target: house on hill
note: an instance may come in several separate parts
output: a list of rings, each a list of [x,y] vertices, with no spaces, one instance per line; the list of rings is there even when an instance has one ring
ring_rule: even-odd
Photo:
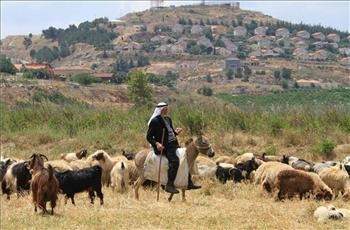
[[[257,35],[266,35],[266,34],[268,27],[264,27],[260,26],[261,27],[257,27],[254,31],[254,34]]]
[[[235,73],[241,66],[241,64],[240,59],[239,59],[236,57],[230,57],[225,59],[225,69],[230,69],[234,71]]]
[[[311,36],[315,39],[320,41],[324,41],[326,37],[325,36],[322,32],[315,32],[317,33],[313,33]]]
[[[234,28],[234,36],[241,37],[245,37],[247,33],[247,29],[245,27],[241,26],[238,26]]]
[[[296,34],[296,36],[304,39],[309,39],[310,37],[310,33],[308,31],[302,30],[303,31],[298,31]]]
[[[327,35],[327,40],[334,43],[338,43],[340,40],[340,36],[338,34],[332,33]]]
[[[54,73],[54,71],[51,65],[46,63],[40,64],[42,63],[29,63],[25,64],[16,64],[15,67],[19,72],[22,68],[24,68],[28,70],[46,70],[48,73],[53,75]]]
[[[280,37],[284,38],[289,37],[289,30],[286,28],[280,28],[275,31],[275,35],[276,37]]]

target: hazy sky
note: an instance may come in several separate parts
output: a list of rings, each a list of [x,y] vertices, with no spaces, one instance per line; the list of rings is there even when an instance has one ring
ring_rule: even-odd
[[[71,24],[75,24],[98,17],[107,17],[110,19],[116,19],[126,14],[126,13],[144,10],[150,7],[150,1],[7,1],[1,0],[1,39],[9,35],[27,34],[31,33],[35,34],[39,34],[42,30],[52,26],[64,28]],[[294,22],[302,22],[313,24],[320,24],[337,28],[337,29],[350,31],[350,5],[349,1],[240,1],[241,8],[259,11],[277,18]],[[197,3],[199,1],[165,1],[163,5],[183,5]]]

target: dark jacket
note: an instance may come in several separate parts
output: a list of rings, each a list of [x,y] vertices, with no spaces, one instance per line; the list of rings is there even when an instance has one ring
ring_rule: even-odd
[[[160,115],[155,117],[154,117],[151,121],[148,128],[147,135],[146,137],[148,142],[153,146],[154,151],[157,155],[161,153],[157,150],[156,143],[157,142],[162,143],[162,134],[164,129],[164,138],[163,145],[165,148],[163,152],[167,151],[168,143],[168,131],[166,127],[165,123],[162,117]],[[164,117],[169,123],[176,137],[177,134],[174,129],[172,123],[172,121],[170,117]],[[179,146],[176,140],[176,144],[178,148]]]

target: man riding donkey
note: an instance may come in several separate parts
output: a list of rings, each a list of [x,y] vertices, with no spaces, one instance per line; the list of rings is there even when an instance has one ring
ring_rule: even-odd
[[[176,150],[181,147],[180,146],[176,137],[176,136],[182,132],[181,128],[174,129],[173,127],[171,118],[168,116],[169,110],[167,103],[161,102],[155,108],[154,112],[150,118],[148,123],[147,140],[153,147],[154,153],[158,155],[162,153],[167,157],[169,166],[168,171],[168,179],[167,183],[165,187],[165,191],[173,194],[180,192],[175,188],[174,183],[177,173],[179,166],[179,159],[176,154]],[[188,190],[201,188],[202,187],[194,184],[191,179],[191,175],[189,175],[188,184],[187,188]]]

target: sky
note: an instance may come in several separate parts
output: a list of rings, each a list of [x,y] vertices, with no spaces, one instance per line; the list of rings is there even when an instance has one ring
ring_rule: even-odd
[[[26,35],[30,33],[36,34],[40,34],[42,30],[52,26],[59,28],[65,28],[72,24],[78,24],[81,22],[99,17],[107,17],[111,20],[116,19],[130,12],[141,11],[150,8],[150,1],[7,1],[1,0],[1,38],[11,35]],[[320,24],[326,26],[330,26],[345,31],[350,31],[350,1],[240,1],[241,8],[249,10],[259,11],[272,16],[276,18],[297,23],[301,22],[312,24]],[[175,5],[186,5],[200,2],[198,1],[177,1],[164,1],[164,6]]]

